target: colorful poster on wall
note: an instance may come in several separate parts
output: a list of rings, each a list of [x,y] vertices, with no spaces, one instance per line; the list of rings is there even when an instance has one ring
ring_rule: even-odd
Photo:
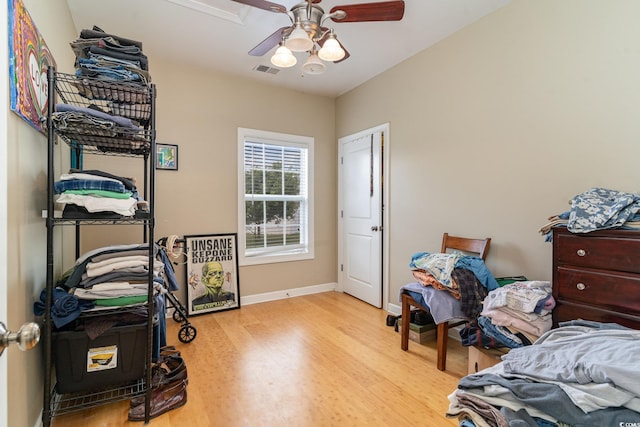
[[[9,0],[9,67],[11,102],[11,109],[39,131],[44,132],[47,124],[42,122],[39,119],[46,116],[48,105],[48,91],[47,68],[56,65],[55,60],[21,0]]]
[[[189,315],[199,314],[232,309],[240,307],[237,249],[237,233],[224,234],[185,236],[187,260],[186,276],[187,282],[188,311]]]

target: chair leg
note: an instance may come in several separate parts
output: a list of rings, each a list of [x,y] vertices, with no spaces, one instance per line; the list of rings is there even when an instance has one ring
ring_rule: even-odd
[[[437,369],[441,371],[445,371],[446,367],[446,358],[448,339],[448,322],[444,322],[437,325]]]
[[[446,357],[448,341],[448,322],[437,324],[437,369],[444,372],[446,368]],[[409,333],[409,329],[411,313],[411,305],[410,301],[413,299],[408,295],[404,294],[402,296],[402,314],[401,337],[401,350],[408,351]]]
[[[401,341],[401,349],[407,352],[408,348],[409,334],[409,330],[411,314],[411,306],[409,302],[409,295],[402,295],[402,304]]]

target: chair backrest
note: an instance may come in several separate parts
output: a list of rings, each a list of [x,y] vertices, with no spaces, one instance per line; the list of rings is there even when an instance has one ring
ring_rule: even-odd
[[[448,251],[455,250],[466,253],[476,254],[485,261],[490,245],[491,238],[479,239],[451,236],[447,233],[444,233],[443,236],[441,253],[447,253]]]

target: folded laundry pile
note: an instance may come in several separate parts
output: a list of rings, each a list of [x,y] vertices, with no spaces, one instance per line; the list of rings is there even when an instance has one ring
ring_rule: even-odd
[[[76,63],[77,75],[114,81],[137,83],[147,85],[150,81],[148,58],[142,51],[142,42],[107,33],[95,25],[92,29],[83,29],[80,33],[78,38],[70,43],[76,57]]]
[[[79,144],[93,146],[102,151],[144,154],[149,146],[150,135],[148,131],[151,122],[152,104],[151,78],[147,56],[142,52],[142,43],[137,41],[104,32],[98,26],[91,29],[83,29],[78,38],[70,43],[76,57],[74,65],[76,69],[75,75],[58,75],[56,86],[64,102],[57,105],[51,119],[58,133]]]
[[[81,165],[83,152],[122,153],[129,155],[149,155],[153,134],[152,129],[153,103],[155,88],[151,81],[147,56],[142,51],[142,43],[105,32],[97,27],[82,30],[78,39],[70,43],[76,57],[74,64],[76,70],[74,74],[56,73],[55,87],[61,101],[50,116],[50,121],[57,134],[72,146],[72,165]]]
[[[571,209],[548,218],[548,223],[539,229],[539,233],[545,236],[545,241],[552,241],[552,227],[566,227],[571,233],[588,233],[593,231],[611,229],[640,229],[640,194],[624,192],[605,188],[592,188],[573,197],[570,202]]]
[[[153,251],[155,255],[151,267],[149,261],[149,243],[104,246],[84,253],[74,263],[56,282],[56,287],[53,292],[52,318],[56,330],[74,330],[80,325],[90,336],[102,329],[113,326],[126,319],[123,313],[113,314],[117,318],[105,322],[105,315],[94,317],[101,319],[100,324],[89,327],[87,321],[95,318],[89,315],[82,319],[82,326],[75,322],[83,312],[99,312],[120,307],[128,307],[128,311],[136,311],[136,307],[143,307],[148,300],[149,286],[153,286],[154,314],[157,319],[153,343],[153,359],[157,360],[160,347],[166,345],[165,293],[180,289],[167,253],[154,244]],[[44,314],[46,293],[43,289],[39,301],[34,302],[34,314],[40,315]],[[152,269],[153,283],[149,283],[149,269]],[[144,320],[147,315],[146,310],[142,310]],[[140,321],[136,316],[134,324]]]
[[[547,281],[517,281],[490,291],[483,301],[481,314],[475,321],[468,324],[461,330],[462,344],[468,346],[473,345],[488,348],[516,348],[530,345],[551,328],[552,324],[551,312],[555,306],[555,301],[552,295],[551,283]]]
[[[101,170],[89,170],[81,171],[71,170],[69,174],[61,174],[59,181],[54,183],[54,191],[56,195],[56,202],[65,205],[63,217],[73,219],[105,218],[110,219],[123,217],[140,217],[146,214],[146,202],[141,201],[135,184],[135,179],[117,176]]]

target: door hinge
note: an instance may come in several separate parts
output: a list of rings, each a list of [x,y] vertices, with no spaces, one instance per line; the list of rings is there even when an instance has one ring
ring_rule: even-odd
[[[343,272],[344,271],[343,268],[343,264],[341,264],[340,267],[340,271]]]

